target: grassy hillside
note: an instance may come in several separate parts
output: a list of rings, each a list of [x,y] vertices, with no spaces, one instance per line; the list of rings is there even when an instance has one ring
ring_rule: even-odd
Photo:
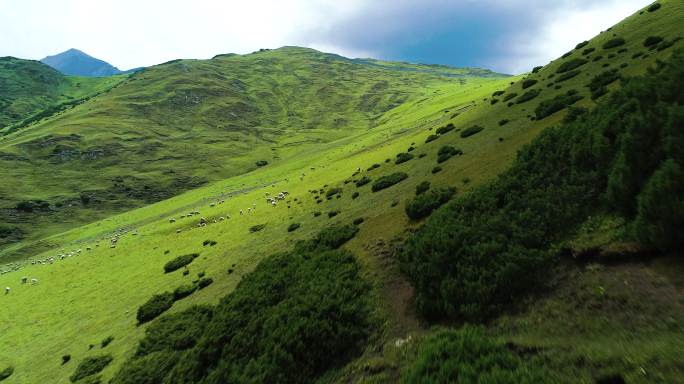
[[[114,89],[62,113],[55,117],[8,136],[0,144],[0,166],[8,171],[9,181],[0,186],[0,219],[31,240],[115,213],[164,199],[215,180],[255,170],[259,161],[266,161],[270,167],[283,162],[307,149],[373,129],[388,119],[386,114],[405,104],[443,93],[478,87],[504,77],[491,72],[405,64],[391,66],[366,64],[308,49],[288,47],[247,55],[220,55],[211,60],[180,60],[153,67],[133,75]]]
[[[18,124],[41,112],[55,108],[62,104],[75,102],[86,97],[105,90],[117,83],[121,78],[94,79],[79,77],[67,77],[48,66],[37,61],[19,59],[11,57],[1,57],[0,65],[0,137],[9,130],[11,125]]]
[[[350,363],[317,377],[322,382],[394,382],[419,378],[430,370],[430,344],[446,348],[472,348],[492,355],[481,363],[501,362],[522,378],[534,377],[521,361],[537,359],[555,370],[554,382],[590,382],[611,372],[622,373],[633,382],[676,382],[683,376],[680,358],[683,285],[678,273],[682,263],[661,259],[649,264],[558,264],[544,271],[552,280],[539,290],[540,297],[521,298],[518,307],[485,323],[485,330],[462,330],[440,333],[416,313],[412,285],[398,272],[397,249],[423,222],[409,219],[405,209],[425,180],[432,188],[455,187],[457,200],[484,186],[510,167],[519,150],[546,129],[560,123],[567,116],[567,107],[541,118],[550,109],[539,105],[558,96],[563,107],[570,96],[583,96],[572,105],[592,109],[623,84],[618,78],[605,85],[603,72],[615,67],[622,76],[642,75],[659,60],[668,61],[677,45],[650,50],[642,45],[648,36],[660,36],[669,42],[683,34],[679,21],[684,14],[681,2],[663,1],[660,11],[637,13],[562,59],[553,62],[524,78],[456,81],[451,87],[422,85],[423,95],[405,101],[347,136],[329,137],[327,142],[299,148],[261,168],[215,182],[162,201],[33,242],[22,242],[23,248],[50,247],[49,251],[27,254],[30,259],[2,267],[17,270],[0,275],[0,286],[10,286],[13,292],[0,298],[5,311],[0,312],[0,368],[14,367],[9,383],[66,382],[83,359],[108,354],[114,359],[100,372],[105,383],[135,354],[139,341],[159,320],[137,326],[136,311],[153,296],[199,280],[200,273],[214,282],[173,304],[160,320],[199,304],[209,304],[232,322],[251,321],[250,300],[240,298],[259,287],[284,287],[282,277],[259,284],[276,262],[285,263],[289,258],[268,256],[294,249],[296,241],[315,238],[322,228],[355,223],[359,232],[343,246],[361,266],[362,277],[372,283],[372,297],[379,322],[360,353]],[[268,295],[278,306],[278,293],[304,307],[313,300],[323,303],[325,296],[295,276],[293,291],[270,289]],[[175,369],[191,369],[200,350],[214,364],[217,335],[189,336],[188,341],[200,341],[197,348],[188,343],[187,366]],[[589,243],[617,224],[601,219],[598,224],[589,222],[577,242]],[[576,75],[560,82],[558,69],[575,58],[592,55]],[[199,253],[187,268],[164,274],[164,265],[178,256]],[[310,311],[282,317],[269,305],[275,323],[301,320]],[[406,178],[382,190],[379,179],[402,172]],[[264,199],[287,190],[287,198],[273,206]],[[625,38],[625,45],[604,49],[603,44],[615,37]],[[227,57],[214,60],[244,60],[279,52],[262,52],[250,57]],[[291,338],[267,334],[277,347]],[[592,93],[602,85],[608,93],[592,101]],[[12,149],[42,127],[14,139]],[[22,276],[39,279],[37,285],[19,283]],[[528,91],[541,92],[528,100],[518,98]],[[333,303],[345,302],[347,295],[334,295]],[[133,361],[143,367],[146,358],[139,354]],[[55,263],[31,264],[54,257]],[[100,342],[111,335],[114,340],[104,346]],[[338,275],[355,279],[357,272]],[[359,339],[363,334],[344,326]],[[107,96],[126,89],[122,84]],[[425,349],[418,343],[428,335]],[[236,301],[244,305],[228,311]],[[452,319],[452,327],[459,327],[459,319]],[[667,307],[666,319],[658,314]],[[275,131],[269,136],[283,140]],[[581,55],[589,47],[596,51]],[[72,360],[62,364],[65,354]],[[201,217],[209,224],[200,227]],[[321,373],[306,366],[307,372]]]

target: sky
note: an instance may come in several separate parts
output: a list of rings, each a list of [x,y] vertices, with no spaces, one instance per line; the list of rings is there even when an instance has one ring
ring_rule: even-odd
[[[225,0],[0,0],[0,55],[34,59],[76,48],[123,69],[152,65],[179,58],[206,59],[222,53],[246,54],[262,48],[276,48],[287,45],[304,46],[349,57],[370,57],[378,59],[487,68],[503,73],[518,74],[551,61],[574,47],[578,42],[588,39],[649,4],[652,0],[251,0],[247,1]]]

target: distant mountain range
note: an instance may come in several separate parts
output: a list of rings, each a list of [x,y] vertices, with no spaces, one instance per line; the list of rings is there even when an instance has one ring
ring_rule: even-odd
[[[102,60],[93,57],[77,49],[72,48],[64,52],[43,58],[41,62],[48,65],[66,75],[94,77],[101,77],[134,72],[142,68],[136,68],[125,71],[120,70],[112,65]]]

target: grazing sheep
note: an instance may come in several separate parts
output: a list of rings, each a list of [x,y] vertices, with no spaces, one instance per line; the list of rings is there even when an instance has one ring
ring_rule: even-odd
[[[208,206],[213,207],[216,205],[214,203],[209,203],[211,204]]]
[[[248,211],[246,212],[251,213],[252,209],[251,207],[246,210]]]
[[[181,229],[177,229],[176,233],[179,234],[177,233],[181,233]]]
[[[38,283],[38,279],[34,278],[33,279],[32,277],[31,282],[32,285],[36,285]]]
[[[9,294],[10,293],[11,289],[10,287],[5,287],[5,294]]]
[[[175,223],[176,222],[175,218],[171,218],[169,221],[169,223]]]
[[[244,214],[242,209],[240,209],[239,214],[242,215]]]

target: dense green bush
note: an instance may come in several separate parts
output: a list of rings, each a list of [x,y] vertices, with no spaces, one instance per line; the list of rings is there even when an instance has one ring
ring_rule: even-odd
[[[363,186],[371,182],[372,180],[371,178],[367,176],[363,176],[363,177],[355,182],[355,184],[358,188],[359,187]]]
[[[252,226],[249,228],[249,232],[252,233],[258,232],[264,229],[266,225],[267,224],[259,224],[257,225]]]
[[[654,12],[661,8],[661,4],[657,2],[648,7],[648,12]]]
[[[584,98],[576,93],[578,92],[570,90],[565,94],[559,95],[553,98],[545,100],[540,103],[535,110],[535,115],[537,120],[542,119],[569,106]]]
[[[463,154],[462,150],[455,148],[452,146],[442,146],[438,152],[437,162],[441,164],[442,163],[450,159],[451,157]]]
[[[196,291],[197,290],[197,286],[193,284],[185,284],[178,286],[173,292],[173,300],[176,301],[184,298],[190,295]]]
[[[258,167],[262,167],[267,165],[268,163],[268,161],[264,160],[260,160],[255,163],[255,165]]]
[[[428,181],[423,181],[416,186],[416,189],[415,194],[418,195],[422,194],[426,192],[430,189],[430,182]]]
[[[490,103],[492,104],[490,105],[493,105],[499,102],[499,100],[497,99],[492,98]]]
[[[408,217],[414,220],[418,220],[429,216],[433,211],[449,201],[456,192],[454,188],[436,188],[419,195],[418,195],[407,204],[405,208],[405,211]]]
[[[60,364],[64,365],[68,363],[71,359],[71,355],[70,354],[66,354],[62,356],[62,363]],[[1,374],[0,376],[1,378]]]
[[[659,36],[650,36],[645,39],[644,44],[643,42],[644,47],[649,47],[654,46],[662,42],[663,40],[663,38]]]
[[[217,241],[209,239],[203,241],[203,246],[207,246],[207,245],[211,246],[215,246],[217,243]]]
[[[165,273],[169,273],[181,268],[191,263],[191,262],[200,255],[197,253],[188,254],[179,256],[168,262],[164,265],[164,269]]]
[[[508,93],[503,99],[504,102],[506,102],[514,98],[519,95],[516,93]]]
[[[137,315],[136,317],[139,324],[147,322],[157,317],[172,307],[174,300],[174,294],[170,292],[163,292],[165,293],[153,295],[148,301],[138,308]]]
[[[288,232],[292,232],[300,228],[301,224],[299,223],[292,223],[288,226],[287,230]]]
[[[213,283],[213,279],[210,277],[202,277],[197,283],[198,289],[203,289],[212,284]]]
[[[342,193],[343,191],[343,189],[339,187],[335,187],[327,190],[325,196],[327,197],[325,198],[330,198],[336,195],[338,195]]]
[[[619,38],[614,38],[609,40],[605,43],[601,46],[605,49],[609,49],[624,45],[626,43],[625,39],[621,38],[617,37]]]
[[[340,213],[342,213],[338,210],[333,210],[328,212],[328,217],[331,218],[336,216]]]
[[[568,57],[572,55],[573,52],[571,52],[573,51],[567,52],[560,57],[563,58],[563,59]]]
[[[592,48],[588,48],[582,51],[582,55],[586,56],[595,51],[595,48],[591,47]]]
[[[556,81],[560,83],[575,77],[581,73],[581,71],[577,69],[576,70],[572,70],[564,73],[559,76],[556,80]]]
[[[408,174],[401,172],[397,172],[392,174],[381,177],[374,182],[372,186],[372,192],[377,192],[384,189],[388,188],[408,178]]]
[[[104,348],[108,346],[114,339],[114,337],[113,336],[109,336],[107,337],[101,341],[101,348]]]
[[[534,79],[524,79],[522,83],[522,89],[525,89],[530,87],[538,83],[538,80]]]
[[[254,271],[244,276],[233,292],[225,297],[213,308],[195,308],[160,319],[149,327],[136,353],[113,378],[112,384],[257,382],[264,383],[301,383],[314,382],[318,376],[330,368],[345,362],[361,351],[372,327],[370,287],[361,277],[361,269],[354,256],[347,252],[326,248],[321,241],[316,248],[298,248],[291,252],[271,256],[260,262]]]
[[[575,49],[578,50],[583,48],[589,44],[590,42],[588,41],[584,41],[576,45]]]
[[[0,381],[2,381],[8,378],[14,373],[14,369],[11,365],[0,371]]]
[[[363,218],[359,217],[361,218],[357,218],[353,221],[353,225],[356,226],[357,226],[363,223],[364,222],[364,218]]]
[[[400,164],[408,161],[413,159],[414,157],[414,155],[410,153],[398,153],[395,160],[395,164]]]
[[[540,366],[527,364],[503,343],[498,342],[485,334],[484,328],[466,326],[458,331],[450,330],[442,331],[428,337],[421,344],[417,358],[408,368],[402,382],[406,384],[421,383],[447,383],[470,384],[499,383],[504,384],[533,383],[550,383]]]
[[[438,139],[439,137],[440,139],[440,135],[434,134],[427,136],[425,143],[428,143]]]
[[[607,86],[612,83],[620,79],[620,72],[616,69],[612,69],[603,72],[593,77],[591,81],[588,85],[592,95],[592,99],[595,99],[601,96],[607,92]]]
[[[497,97],[502,95],[506,92],[502,90],[497,90],[499,91],[495,91],[492,95],[492,97]]]
[[[367,169],[367,171],[371,171],[380,167],[382,165],[380,164],[376,163],[372,165]]]
[[[354,199],[358,198],[360,194],[358,193],[360,192],[356,191],[352,193],[351,198]]]
[[[562,73],[567,72],[571,70],[573,70],[587,63],[589,61],[588,60],[581,58],[576,58],[574,59],[568,60],[564,62],[557,68],[556,73]]]
[[[499,126],[503,126],[507,124],[510,121],[507,119],[502,119],[504,120],[500,120],[498,123]]]
[[[474,125],[461,131],[460,136],[462,138],[466,138],[474,135],[484,130],[484,128],[478,125]]]
[[[84,378],[90,376],[94,375],[100,372],[108,365],[113,361],[112,355],[101,355],[99,356],[87,357],[78,365],[74,373],[70,377],[70,382],[75,382]]]
[[[432,174],[435,174],[441,171],[442,169],[442,167],[440,166],[435,166],[431,171]]]
[[[452,124],[454,123],[450,123],[445,126],[441,127],[436,130],[436,133],[442,135],[447,133],[455,129],[455,126]]]
[[[540,281],[540,272],[554,254],[552,244],[569,235],[590,215],[607,210],[635,223],[633,237],[664,251],[678,248],[684,236],[684,198],[680,165],[684,160],[684,110],[681,106],[684,100],[680,87],[684,80],[684,53],[676,51],[670,64],[661,64],[644,77],[625,81],[622,88],[601,102],[593,111],[579,113],[574,120],[544,131],[529,145],[520,151],[512,167],[495,181],[445,205],[432,214],[424,226],[409,238],[400,256],[400,267],[414,284],[416,305],[428,317],[462,317],[468,319],[484,319],[509,305]]]
[[[520,104],[526,102],[535,98],[541,93],[541,89],[531,89],[516,99],[515,104]]]
[[[532,73],[537,73],[544,67],[542,66],[535,66],[532,71]]]

